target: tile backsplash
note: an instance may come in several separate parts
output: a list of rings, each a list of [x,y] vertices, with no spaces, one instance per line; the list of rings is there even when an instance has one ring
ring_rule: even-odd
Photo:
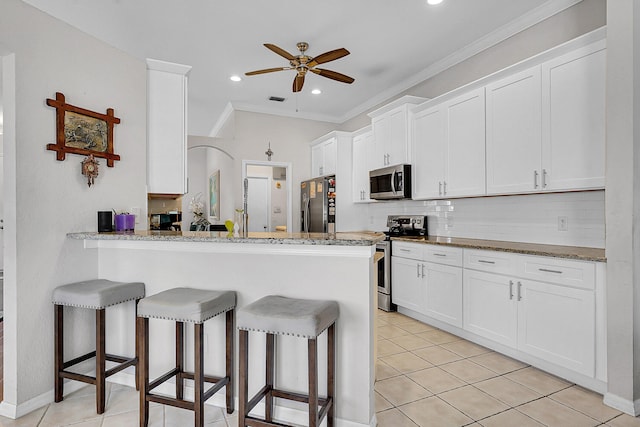
[[[390,214],[416,214],[428,216],[429,235],[536,243],[603,248],[605,244],[605,204],[604,191],[586,191],[580,192],[539,194],[472,198],[430,201],[395,201],[372,203],[368,205],[369,224],[367,228],[378,231],[386,229],[386,217]],[[559,222],[566,223],[566,231],[560,231]]]

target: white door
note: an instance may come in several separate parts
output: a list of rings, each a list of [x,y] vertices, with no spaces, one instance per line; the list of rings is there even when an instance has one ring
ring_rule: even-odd
[[[443,197],[443,183],[445,172],[446,132],[444,110],[442,106],[438,106],[413,114],[410,120],[412,128],[412,155],[413,159],[412,174],[412,195],[414,199],[429,199]]]
[[[410,163],[410,159],[408,158],[407,135],[407,107],[402,107],[396,111],[392,112],[389,117],[390,133],[390,140],[387,141],[387,154],[388,152],[387,163],[390,165],[395,165],[399,164]]]
[[[392,302],[398,305],[418,312],[422,312],[423,308],[421,303],[423,299],[423,281],[421,275],[421,268],[422,264],[419,261],[396,257],[392,257],[392,266],[391,270],[392,274]]]
[[[371,160],[373,148],[373,135],[371,131],[364,134],[356,136],[353,140],[353,144],[352,148],[353,152],[353,203],[369,202],[369,170],[372,169],[371,164]]]
[[[425,262],[422,266],[422,275],[426,284],[426,288],[424,304],[424,313],[427,315],[457,327],[462,327],[462,298],[463,294],[462,285],[462,268]]]
[[[269,210],[270,198],[269,179],[266,177],[248,177],[247,211],[248,211],[249,232],[263,232],[270,231]]]

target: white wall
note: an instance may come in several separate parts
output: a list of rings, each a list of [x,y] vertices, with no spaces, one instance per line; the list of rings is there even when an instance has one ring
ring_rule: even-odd
[[[51,398],[53,383],[53,340],[52,333],[53,309],[50,299],[52,288],[63,283],[96,277],[99,270],[94,251],[83,250],[81,242],[69,242],[65,233],[76,231],[97,230],[97,210],[141,208],[142,219],[146,217],[146,71],[145,64],[90,37],[18,0],[1,0],[0,5],[0,43],[5,53],[13,54],[5,64],[15,74],[4,79],[14,79],[15,87],[4,86],[4,131],[7,204],[5,222],[5,236],[9,235],[5,271],[5,296],[9,296],[5,313],[5,330],[4,401],[0,409],[5,414],[43,403]],[[45,144],[55,142],[55,109],[45,105],[45,98],[54,98],[57,91],[64,93],[69,103],[102,113],[111,106],[122,122],[114,130],[115,151],[123,159],[109,169],[101,159],[100,175],[90,189],[80,171],[81,156],[68,155],[66,161],[56,161],[54,152],[45,150]],[[77,310],[67,315],[77,343],[69,351],[81,351],[91,346],[93,318]]]

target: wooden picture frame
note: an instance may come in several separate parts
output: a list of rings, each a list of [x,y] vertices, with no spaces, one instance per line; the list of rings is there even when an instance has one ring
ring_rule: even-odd
[[[65,97],[61,92],[56,92],[56,99],[46,99],[46,105],[56,108],[56,144],[47,144],[47,150],[57,151],[57,161],[64,161],[67,153],[98,157],[106,159],[108,167],[113,167],[116,160],[120,161],[120,156],[114,153],[113,142],[113,130],[114,124],[120,124],[120,119],[114,116],[114,110],[110,108],[103,114],[78,107],[66,103]]]

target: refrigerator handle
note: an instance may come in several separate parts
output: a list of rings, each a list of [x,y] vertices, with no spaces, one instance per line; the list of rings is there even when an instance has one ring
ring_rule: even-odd
[[[310,205],[311,199],[307,198],[305,202],[304,211],[304,232],[309,232],[310,228]]]
[[[397,173],[395,170],[392,174],[391,185],[393,194],[395,195],[396,193],[396,185],[395,187],[396,181],[396,177]]]

